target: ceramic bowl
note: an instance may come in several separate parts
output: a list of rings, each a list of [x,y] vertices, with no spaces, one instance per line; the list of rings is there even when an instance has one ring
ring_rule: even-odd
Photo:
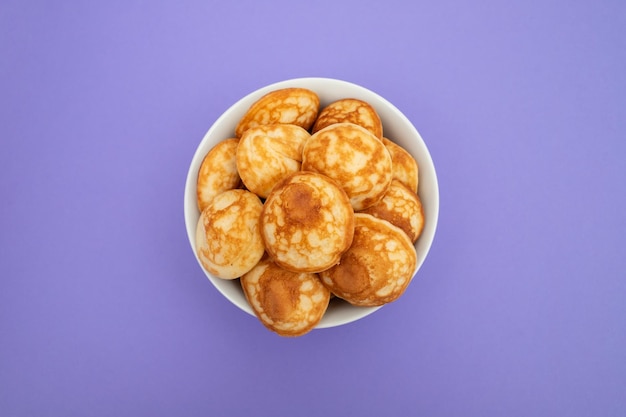
[[[212,147],[226,138],[233,137],[237,123],[255,101],[270,91],[290,87],[304,87],[316,92],[320,98],[321,107],[341,98],[356,98],[367,102],[375,108],[381,118],[385,137],[391,139],[409,152],[417,161],[419,168],[419,187],[418,192],[424,209],[425,225],[421,235],[415,244],[417,255],[417,262],[414,274],[414,280],[431,247],[438,222],[439,200],[438,182],[434,165],[427,146],[417,130],[405,115],[391,103],[371,90],[347,81],[327,78],[297,78],[271,84],[250,93],[235,103],[222,114],[209,129],[200,142],[189,167],[184,192],[184,216],[188,238],[195,255],[195,230],[200,213],[197,207],[196,196],[196,181],[200,165],[204,157]],[[363,318],[382,307],[355,307],[335,297],[324,316],[316,328],[325,328],[343,325]],[[203,269],[196,255],[198,263],[210,281],[220,293],[236,306],[250,315],[254,314],[245,297],[238,280],[225,280],[214,276]]]

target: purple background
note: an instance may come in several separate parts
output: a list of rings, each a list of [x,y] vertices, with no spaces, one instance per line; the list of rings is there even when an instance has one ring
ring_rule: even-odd
[[[624,416],[626,405],[626,3],[618,0],[500,2],[318,1],[314,2],[204,1],[160,2],[137,1],[57,2],[3,0],[0,11],[0,416],[190,416],[225,415]],[[412,120],[429,147],[439,175],[441,201],[439,228],[429,257],[402,299],[358,322],[292,339],[279,338],[224,299],[204,276],[190,250],[183,221],[183,185],[192,154],[213,121],[242,95],[279,80],[308,76],[334,77],[360,84],[390,100]]]

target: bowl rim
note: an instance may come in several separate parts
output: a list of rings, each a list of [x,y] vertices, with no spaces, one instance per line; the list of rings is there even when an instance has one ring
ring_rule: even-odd
[[[324,98],[325,94],[315,90],[314,86],[323,85],[328,88],[351,91],[352,98],[360,98],[370,102],[380,115],[382,120],[392,117],[399,118],[416,142],[415,146],[420,149],[419,155],[411,155],[419,161],[420,177],[420,187],[422,187],[424,175],[427,172],[429,200],[423,203],[427,221],[420,237],[414,246],[419,249],[417,263],[411,279],[414,280],[430,251],[438,224],[439,210],[439,186],[435,167],[430,153],[421,135],[409,119],[392,103],[377,93],[361,85],[335,78],[319,77],[302,77],[288,79],[265,85],[247,94],[228,107],[211,125],[198,144],[191,159],[185,181],[184,196],[184,218],[189,244],[200,267],[214,287],[230,302],[253,317],[254,313],[242,293],[234,298],[229,288],[235,280],[223,280],[212,275],[202,267],[195,248],[195,235],[196,225],[189,221],[191,217],[199,216],[195,195],[197,176],[200,163],[208,149],[205,149],[212,136],[219,130],[225,130],[223,122],[239,113],[239,119],[256,100],[271,91],[283,88],[294,87],[308,88],[316,92],[321,98],[320,108],[334,100]],[[344,301],[333,298],[328,308],[337,313],[334,318],[326,314],[315,328],[319,329],[339,326],[363,319],[384,306],[368,307],[358,307],[350,305]],[[233,138],[235,126],[231,129]],[[189,195],[193,190],[193,198]]]

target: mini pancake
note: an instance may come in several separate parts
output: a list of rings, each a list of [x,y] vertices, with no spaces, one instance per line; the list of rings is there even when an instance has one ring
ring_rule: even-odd
[[[418,173],[418,164],[411,154],[398,144],[387,138],[383,138],[383,143],[390,153],[392,160],[393,178],[400,181],[415,193],[417,193],[419,181]]]
[[[260,232],[259,223],[260,216],[263,206],[259,198],[254,194],[246,190],[237,189],[226,191],[214,197],[199,217],[196,232],[196,252],[203,267],[212,274],[222,279],[233,279],[239,277],[254,267],[264,255],[264,247]]]
[[[385,220],[402,229],[407,235],[412,242],[415,242],[421,234],[424,226],[424,214],[422,205],[418,195],[410,190],[398,180],[392,180],[391,184],[384,196],[380,201],[360,212],[366,213]]]
[[[350,248],[342,257],[340,263],[326,271],[320,273],[321,280],[335,295],[356,306],[379,306],[396,300],[403,294],[412,278],[417,262],[415,249],[406,234],[399,228],[386,221],[364,213],[356,213],[355,218],[355,229],[353,243]]]
[[[317,272],[327,269],[336,264],[351,244],[354,230],[354,214],[347,195],[336,182],[326,176],[313,172],[301,171],[288,176],[276,185],[265,202],[261,216],[261,232],[268,255],[278,264],[288,270],[298,272]]]
[[[308,89],[302,88],[285,88],[270,92],[254,102],[238,123],[235,130],[236,137],[241,137],[245,130],[261,125],[282,123],[280,124],[295,124],[307,130],[311,128],[318,114],[320,103],[318,95],[314,92]]]
[[[346,98],[334,102],[323,108],[320,112],[311,131],[314,133],[332,124],[346,122],[353,123],[361,126],[369,131],[380,140],[383,134],[383,128],[381,120],[375,109],[368,103],[364,101],[352,98]]]
[[[300,170],[304,143],[311,137],[308,131],[296,125],[288,124],[275,124],[258,126],[247,130],[243,133],[236,151],[236,164],[239,175],[247,188],[262,198],[266,198],[269,193],[276,183],[287,175]]]
[[[218,194],[224,191],[241,187],[241,181],[237,170],[236,161],[236,151],[239,141],[237,138],[229,138],[220,142],[211,149],[204,158],[200,166],[197,179],[197,201],[199,210],[203,211],[213,197]]]
[[[330,292],[321,282],[316,273],[292,272],[285,269],[268,259],[261,261],[250,271],[241,277],[241,283],[244,294],[256,316],[266,328],[282,336],[291,337],[300,336],[312,330],[321,320],[329,305]]]
[[[392,179],[392,161],[389,153],[381,141],[363,127],[350,123],[335,123],[313,134],[304,146],[303,155],[302,170],[315,171],[331,177],[339,183],[349,196],[351,205],[355,211],[360,211],[372,205],[382,198]]]

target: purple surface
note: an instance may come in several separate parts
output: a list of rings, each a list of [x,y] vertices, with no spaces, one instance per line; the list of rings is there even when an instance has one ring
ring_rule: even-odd
[[[0,415],[9,416],[402,415],[453,416],[626,416],[626,3],[618,1],[434,2],[266,2],[45,2],[7,0],[0,5]],[[213,121],[242,95],[271,82],[303,76],[333,77],[361,84],[391,101],[411,119],[428,144],[439,174],[441,205],[438,234],[424,266],[401,300],[354,324],[313,332],[299,339],[280,339],[222,298],[198,268],[186,238],[182,206],[184,179],[194,150]]]

